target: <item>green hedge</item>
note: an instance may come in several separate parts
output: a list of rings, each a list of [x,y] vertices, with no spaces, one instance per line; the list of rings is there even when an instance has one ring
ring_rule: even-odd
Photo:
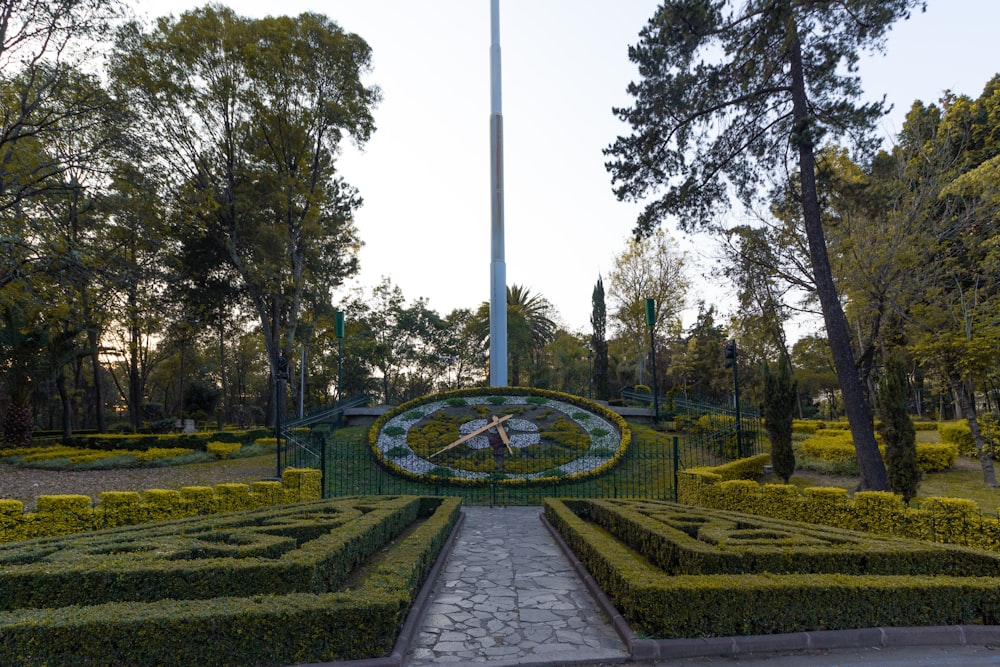
[[[844,488],[811,487],[800,491],[793,485],[759,484],[755,481],[734,479],[726,481],[712,467],[682,471],[678,477],[678,501],[690,505],[807,522],[849,529],[1000,551],[1000,521],[982,515],[975,503],[965,499],[931,497],[922,499],[915,508],[904,505],[901,496],[887,492],[856,492],[852,499]]]
[[[205,451],[208,442],[238,442],[242,444],[251,444],[258,438],[268,436],[272,433],[264,429],[251,429],[242,431],[205,431],[193,433],[149,434],[96,434],[76,435],[61,443],[70,446],[84,449],[105,450],[144,450],[152,448],[175,447],[193,449],[197,451]]]
[[[1000,619],[1000,570],[993,555],[952,548],[934,551],[939,545],[902,546],[898,541],[874,553],[881,575],[825,571],[826,565],[837,561],[842,569],[869,570],[863,556],[871,540],[842,531],[822,532],[801,524],[772,522],[730,513],[721,518],[731,524],[728,549],[749,571],[712,572],[722,561],[711,557],[720,535],[711,533],[720,513],[699,511],[665,502],[592,501],[547,499],[544,513],[637,633],[659,638],[749,635],[866,627],[981,623],[992,624]],[[934,554],[961,563],[967,573],[991,576],[911,575],[907,569],[911,563],[934,569]],[[698,534],[704,545],[681,557],[680,545],[693,539]],[[851,555],[845,558],[828,558],[836,550]],[[795,569],[808,564],[814,571],[800,572]]]
[[[70,538],[22,543],[18,554],[0,550],[0,584],[7,590],[8,610],[0,613],[0,664],[57,665],[155,664],[160,665],[272,665],[379,657],[389,652],[411,602],[457,518],[460,499],[387,498],[349,498],[218,517],[161,524],[155,529],[121,529]],[[191,542],[194,534],[232,537],[208,542],[229,553],[200,553]],[[117,551],[123,544],[167,549],[155,556]],[[184,555],[169,551],[170,540],[186,550]],[[367,564],[358,580],[351,579],[360,563]],[[46,593],[27,590],[28,579]],[[252,545],[251,535],[261,536]]]

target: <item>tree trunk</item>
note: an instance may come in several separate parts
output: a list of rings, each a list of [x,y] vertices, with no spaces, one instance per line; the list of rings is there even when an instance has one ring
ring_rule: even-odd
[[[222,414],[217,427],[222,430],[227,422],[231,420],[232,416],[228,374],[226,368],[225,343],[224,327],[220,317],[219,332],[219,361],[221,389],[223,403]]]
[[[789,12],[786,21],[788,35],[792,43],[789,49],[792,81],[793,114],[795,122],[793,144],[798,148],[803,218],[816,287],[822,310],[838,380],[857,455],[860,477],[858,490],[889,490],[888,476],[875,439],[873,421],[851,346],[849,327],[837,293],[827,251],[815,176],[815,160],[813,140],[810,136],[814,119],[809,114],[802,63],[801,48],[793,15]]]
[[[99,355],[99,343],[97,330],[93,327],[89,327],[87,331],[88,345],[91,352],[91,358],[94,389],[94,405],[97,429],[99,433],[107,433],[107,421],[105,413],[103,386],[103,368],[100,362]]]
[[[142,401],[143,391],[139,363],[139,342],[140,332],[132,326],[129,331],[129,357],[128,400],[131,425],[133,432],[137,432],[142,426],[143,415],[142,410]]]
[[[971,382],[965,382],[958,376],[951,374],[950,379],[956,396],[959,402],[962,413],[967,420],[983,473],[984,484],[991,488],[997,488],[997,482],[991,454],[985,443],[978,421],[973,389]]]
[[[33,417],[32,410],[29,400],[22,403],[12,403],[9,407],[3,423],[3,447],[10,448],[31,446],[33,431]]]
[[[64,372],[59,372],[56,376],[55,381],[60,400],[62,416],[61,422],[62,436],[64,441],[68,441],[72,434],[73,427],[72,422],[73,408],[72,401],[66,388],[66,378]]]

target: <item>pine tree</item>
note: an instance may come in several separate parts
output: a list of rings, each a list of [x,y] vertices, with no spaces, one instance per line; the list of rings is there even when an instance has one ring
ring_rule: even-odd
[[[916,496],[921,474],[916,459],[915,429],[907,410],[907,378],[904,364],[898,358],[890,358],[886,365],[885,373],[880,382],[876,396],[876,411],[879,418],[878,430],[885,443],[885,459],[891,490],[901,495],[906,502]]]
[[[840,137],[851,138],[857,147],[868,152],[879,143],[872,130],[886,109],[882,103],[858,104],[862,91],[857,72],[861,52],[882,50],[890,25],[925,3],[920,0],[845,0],[841,2],[665,0],[640,34],[640,42],[629,50],[629,58],[638,65],[641,80],[628,86],[635,105],[615,111],[632,129],[631,136],[621,137],[605,151],[617,198],[633,202],[653,197],[637,219],[636,234],[648,234],[666,219],[680,220],[683,227],[714,223],[733,195],[754,209],[775,180],[795,174],[802,225],[807,238],[812,273],[859,462],[860,490],[887,490],[887,475],[875,441],[870,411],[856,365],[848,324],[833,276],[824,233],[822,205],[816,179],[816,151],[825,142]]]

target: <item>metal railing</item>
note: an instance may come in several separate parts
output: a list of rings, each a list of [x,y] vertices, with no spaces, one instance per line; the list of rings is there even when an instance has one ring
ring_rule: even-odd
[[[326,424],[334,429],[342,425],[345,410],[367,404],[369,398],[363,395],[342,400],[332,407],[321,410],[300,419],[292,420],[284,424],[281,431],[283,440],[279,444],[278,458],[281,470],[287,467],[302,467],[315,468],[325,471],[326,438],[322,430],[310,428]]]
[[[347,400],[332,408],[289,423],[283,431],[286,439],[281,455],[285,466],[318,468],[323,471],[323,496],[409,494],[462,497],[468,505],[539,505],[544,497],[636,498],[676,499],[677,472],[695,467],[717,465],[733,459],[762,451],[760,418],[752,411],[742,411],[738,432],[734,411],[725,407],[675,398],[671,408],[678,416],[676,433],[648,433],[633,439],[622,462],[612,470],[597,477],[578,481],[564,480],[549,484],[512,484],[499,478],[475,485],[451,483],[446,480],[423,482],[402,477],[387,470],[373,456],[366,436],[344,435],[338,429],[343,423],[343,410],[366,403],[365,397]],[[535,459],[534,464],[540,469],[547,469],[546,462]],[[651,394],[638,394],[635,400],[651,400]],[[556,468],[560,463],[553,461],[551,467]]]

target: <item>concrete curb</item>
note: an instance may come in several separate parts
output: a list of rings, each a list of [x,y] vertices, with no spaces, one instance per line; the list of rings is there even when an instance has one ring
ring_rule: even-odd
[[[675,659],[701,657],[741,657],[780,652],[875,647],[950,646],[977,646],[1000,645],[1000,626],[960,625],[956,626],[902,627],[869,628],[763,635],[691,639],[645,640],[637,638],[630,626],[610,601],[587,570],[542,513],[540,519],[561,549],[601,609],[611,621],[613,626],[629,650],[632,660]]]

